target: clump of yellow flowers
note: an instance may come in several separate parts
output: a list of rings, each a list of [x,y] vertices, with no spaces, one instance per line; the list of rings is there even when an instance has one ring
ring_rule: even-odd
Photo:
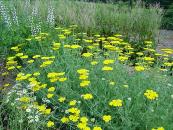
[[[158,98],[158,93],[152,90],[148,89],[147,89],[144,94],[144,96],[150,100],[154,100]]]
[[[123,102],[121,99],[115,99],[109,102],[110,107],[111,106],[116,107],[121,107]]]

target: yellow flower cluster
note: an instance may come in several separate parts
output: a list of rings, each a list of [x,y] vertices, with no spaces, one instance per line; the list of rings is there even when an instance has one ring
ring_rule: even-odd
[[[81,96],[84,100],[88,100],[93,99],[93,95],[88,93],[86,94],[81,95]]]
[[[159,128],[152,128],[152,130],[166,130],[162,127],[157,127]]]
[[[111,121],[112,117],[109,115],[105,115],[101,118],[106,122],[107,122]]]
[[[65,72],[58,72],[60,73],[55,72],[51,72],[47,74],[48,79],[49,77],[50,82],[54,83],[55,82],[60,81],[58,82],[63,82],[67,80],[67,78],[65,77],[61,77],[65,75]]]
[[[53,42],[53,48],[51,49],[56,50],[58,50],[60,48],[61,44],[62,43],[57,43]]]
[[[89,86],[90,82],[88,79],[89,71],[90,70],[84,69],[78,69],[77,72],[79,75],[79,79],[82,80],[80,84],[81,87],[85,87]]]
[[[148,98],[150,100],[156,100],[154,99],[158,98],[158,96],[157,92],[153,91],[154,90],[147,89],[145,93],[144,92],[144,97],[145,95],[147,99]]]
[[[124,102],[120,99],[115,99],[109,102],[110,107],[111,106],[116,107],[121,107],[122,106],[122,102]]]

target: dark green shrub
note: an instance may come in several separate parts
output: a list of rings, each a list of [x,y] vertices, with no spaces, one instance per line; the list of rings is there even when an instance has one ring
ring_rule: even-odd
[[[168,7],[170,8],[166,10],[165,15],[163,21],[163,26],[164,28],[172,30],[173,28],[173,4],[172,4]]]

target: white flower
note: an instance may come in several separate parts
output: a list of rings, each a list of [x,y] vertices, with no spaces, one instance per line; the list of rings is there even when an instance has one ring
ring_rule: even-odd
[[[32,119],[27,122],[30,123],[34,122],[34,119]]]
[[[39,116],[37,114],[35,117],[35,121],[38,122],[39,120]]]
[[[128,100],[131,101],[131,97],[129,97]]]
[[[166,85],[171,86],[173,85],[169,83]]]
[[[30,119],[34,118],[31,116],[26,117],[29,119]]]
[[[20,118],[19,123],[23,123],[23,120],[21,119]]]
[[[27,107],[26,112],[30,113],[28,112],[31,112],[31,110],[32,109],[28,108]]]
[[[173,98],[173,94],[172,93],[171,98]]]
[[[27,92],[27,90],[25,88],[23,91],[23,94],[26,94]]]
[[[91,122],[95,122],[95,118],[91,118]]]

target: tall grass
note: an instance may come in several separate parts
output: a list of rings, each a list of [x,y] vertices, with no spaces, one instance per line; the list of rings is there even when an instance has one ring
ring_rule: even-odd
[[[26,9],[26,1],[18,0],[15,1],[7,1],[6,4],[7,6],[11,6],[15,5],[17,8],[18,15],[26,20],[28,16],[27,12],[31,13],[34,7],[38,7],[39,16],[43,24],[46,20],[48,9],[50,5],[54,7],[54,11],[56,26],[62,25],[67,26],[74,24],[78,25],[80,30],[90,33],[95,32],[101,33],[107,35],[114,33],[120,33],[124,34],[127,38],[137,42],[146,39],[154,40],[158,34],[159,28],[161,24],[162,14],[162,9],[158,5],[150,6],[146,8],[144,3],[138,1],[131,10],[127,5],[123,4],[121,6],[118,4],[91,3],[74,1],[65,0],[47,1],[49,0],[42,1],[38,0],[32,1]]]

